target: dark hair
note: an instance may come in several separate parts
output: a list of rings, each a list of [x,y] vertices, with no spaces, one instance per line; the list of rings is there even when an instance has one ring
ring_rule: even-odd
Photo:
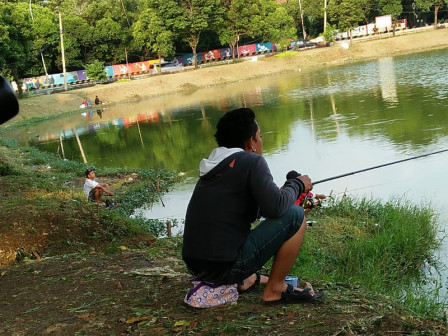
[[[252,137],[254,137],[258,129],[258,126],[255,120],[255,113],[249,108],[238,108],[225,113],[220,119],[216,127],[217,131],[214,135],[218,145],[229,148],[240,148],[244,149],[246,141]]]
[[[85,172],[85,176],[88,177],[89,173],[95,170],[93,169],[87,169]]]
[[[294,170],[293,170],[289,172],[288,172],[286,176],[287,181],[289,179],[298,178],[296,177],[301,176],[301,174]]]

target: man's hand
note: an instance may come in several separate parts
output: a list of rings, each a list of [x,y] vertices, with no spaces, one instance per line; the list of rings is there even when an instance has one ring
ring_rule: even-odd
[[[313,184],[312,186],[311,180],[308,175],[303,175],[296,177],[303,182],[305,187],[305,191],[303,191],[307,193],[313,189]]]

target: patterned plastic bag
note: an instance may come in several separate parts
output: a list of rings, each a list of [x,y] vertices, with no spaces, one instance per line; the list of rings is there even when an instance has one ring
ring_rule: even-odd
[[[215,307],[220,305],[229,304],[236,304],[239,296],[237,288],[237,284],[227,285],[216,285],[208,282],[192,281],[194,288],[188,293],[185,295],[184,302],[190,306],[196,308],[208,308]]]

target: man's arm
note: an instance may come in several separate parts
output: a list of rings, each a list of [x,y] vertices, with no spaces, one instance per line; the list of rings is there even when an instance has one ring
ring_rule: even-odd
[[[114,193],[109,190],[109,186],[106,184],[98,184],[95,188],[101,189],[100,190],[104,193],[105,193],[111,196],[115,196]]]

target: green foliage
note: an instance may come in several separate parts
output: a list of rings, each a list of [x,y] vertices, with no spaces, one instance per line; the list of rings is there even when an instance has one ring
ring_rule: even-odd
[[[429,206],[421,205],[414,205],[403,199],[392,200],[385,202],[364,199],[358,200],[349,198],[342,200],[329,200],[327,205],[321,208],[312,210],[310,218],[318,223],[307,234],[307,238],[297,262],[295,271],[299,274],[310,274],[314,277],[333,282],[349,282],[363,287],[373,291],[380,291],[397,299],[402,299],[401,293],[406,292],[405,288],[410,288],[422,275],[426,265],[433,263],[433,253],[440,243],[437,237],[437,216]]]
[[[401,14],[403,10],[403,6],[402,5],[401,0],[380,0],[380,4],[382,7],[382,11],[383,15],[387,15],[389,14],[391,15],[393,20],[396,20]]]
[[[107,74],[105,70],[105,66],[104,63],[97,60],[94,61],[94,62],[85,66],[86,70],[86,74],[90,79],[95,80],[100,80],[100,82],[102,82],[107,78]]]
[[[133,33],[137,46],[144,48],[155,54],[160,58],[162,56],[166,57],[173,56],[175,52],[174,42],[176,36],[173,32],[174,27],[168,24],[172,21],[164,19],[168,13],[160,12],[164,8],[157,6],[154,8],[147,9],[141,14],[139,19],[134,26]]]
[[[279,43],[283,41],[283,45],[288,45],[290,39],[295,39],[296,35],[296,30],[294,26],[294,22],[292,17],[287,14],[286,10],[280,6],[275,9],[275,11],[269,14],[264,21],[265,25],[265,30],[264,39],[271,42],[275,43]],[[288,43],[284,43],[285,40]]]
[[[294,56],[298,54],[300,52],[291,50],[289,51],[288,51],[278,54],[277,53],[274,57],[278,58],[282,58]]]
[[[17,175],[19,175],[19,172],[11,165],[6,162],[2,162],[1,157],[0,160],[0,176]]]
[[[327,23],[327,25],[326,30],[322,33],[322,37],[324,38],[326,42],[330,43],[335,41],[335,37],[337,33],[337,31],[336,27],[332,26],[332,25]]]
[[[332,21],[336,21],[338,28],[342,31],[347,31],[363,22],[366,14],[367,0],[335,0],[330,2],[327,8],[327,11]]]
[[[221,4],[220,0],[193,0],[189,1],[180,1],[180,11],[181,9],[179,20],[176,21],[176,27],[185,42],[187,42],[192,49],[194,57],[193,63],[195,68],[197,68],[197,64],[196,49],[198,45],[201,33],[215,25],[219,25],[222,19],[222,16],[224,12],[224,8]]]
[[[244,36],[254,37],[262,30],[264,14],[263,2],[252,0],[236,0],[230,2],[226,9],[224,19],[219,29],[219,34],[221,43],[225,44],[229,44],[234,47],[241,37]]]
[[[324,3],[320,1],[306,0],[290,0],[280,4],[272,0],[193,0],[189,1],[167,0],[122,1],[108,0],[96,1],[92,0],[74,1],[63,0],[29,3],[25,1],[13,2],[1,2],[0,7],[0,61],[1,73],[18,82],[24,77],[44,75],[43,58],[49,74],[62,72],[62,64],[58,14],[61,10],[63,30],[65,61],[67,71],[80,69],[96,60],[109,64],[123,63],[128,55],[128,62],[157,57],[169,57],[177,53],[186,52],[189,46],[195,55],[198,48],[218,48],[217,38],[222,45],[230,45],[233,49],[238,42],[260,40],[278,42],[302,34],[302,20],[309,35],[318,36],[323,29]],[[391,14],[393,18],[409,17],[410,3],[397,0],[388,1],[384,0],[371,1],[363,0],[327,0],[327,14],[333,25],[342,31],[373,21],[376,15]],[[416,12],[420,18],[437,18],[437,13],[446,18],[446,0],[415,0]]]

